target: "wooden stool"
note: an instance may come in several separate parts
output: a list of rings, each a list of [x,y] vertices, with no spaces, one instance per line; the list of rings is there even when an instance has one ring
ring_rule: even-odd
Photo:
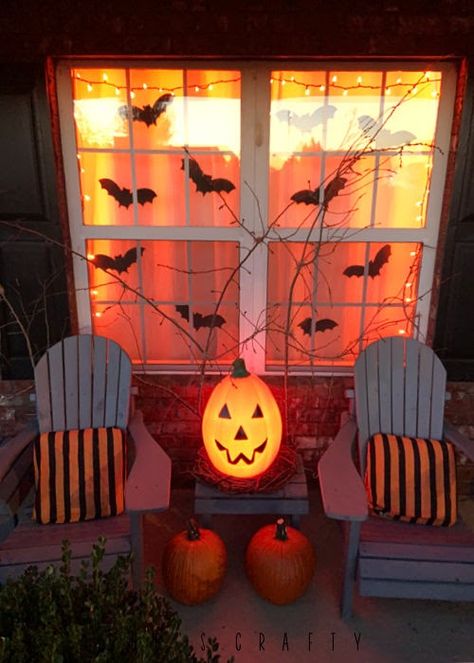
[[[204,527],[209,527],[211,523],[211,516],[218,514],[254,515],[259,514],[274,514],[280,516],[285,515],[289,517],[293,526],[298,528],[301,515],[309,513],[308,491],[305,474],[301,458],[298,458],[298,466],[295,474],[283,488],[271,493],[226,493],[215,487],[197,480],[195,487],[195,494],[194,509]]]

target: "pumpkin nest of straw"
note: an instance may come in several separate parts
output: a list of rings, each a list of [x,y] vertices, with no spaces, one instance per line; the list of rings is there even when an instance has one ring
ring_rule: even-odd
[[[297,471],[297,453],[294,448],[282,444],[278,454],[271,466],[261,475],[250,478],[238,478],[229,476],[216,469],[211,463],[204,447],[200,448],[197,454],[192,474],[196,478],[212,485],[224,492],[233,493],[270,493],[282,488]]]

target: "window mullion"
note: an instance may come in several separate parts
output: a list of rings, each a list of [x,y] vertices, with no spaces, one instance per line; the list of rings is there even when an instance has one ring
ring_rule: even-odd
[[[255,238],[263,237],[267,229],[268,206],[269,138],[270,88],[269,84],[270,72],[266,67],[255,70],[244,69],[242,73],[241,131],[242,141],[241,168],[241,217],[244,227],[241,237],[241,261],[251,252],[240,275],[240,289],[241,293],[240,336],[241,342],[250,339],[241,349],[241,354],[246,360],[247,366],[252,372],[263,373],[265,369],[265,355],[263,349],[265,338],[263,329],[265,322],[267,267],[267,249],[264,241],[255,247]],[[256,345],[261,349],[254,352]]]

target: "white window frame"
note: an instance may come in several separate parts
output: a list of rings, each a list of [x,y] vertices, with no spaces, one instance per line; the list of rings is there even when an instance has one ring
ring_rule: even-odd
[[[251,246],[249,233],[238,227],[153,226],[96,226],[83,224],[80,184],[77,164],[70,69],[76,67],[171,68],[202,69],[207,67],[239,70],[241,74],[241,109],[240,218],[245,220],[246,228],[257,235],[262,233],[259,214],[267,220],[270,123],[270,78],[272,70],[312,71],[317,70],[386,70],[421,71],[435,69],[443,73],[435,138],[432,175],[425,226],[420,228],[360,228],[355,237],[346,230],[322,229],[321,240],[363,242],[414,242],[422,245],[423,254],[418,286],[418,298],[416,311],[418,338],[424,340],[427,331],[437,245],[450,143],[457,74],[454,63],[430,61],[375,62],[364,60],[351,63],[334,61],[292,62],[285,67],[282,62],[250,63],[208,61],[204,62],[148,60],[98,60],[75,60],[60,62],[57,67],[57,83],[64,168],[78,318],[80,333],[92,333],[87,263],[79,257],[86,254],[86,241],[92,239],[223,241],[238,242],[242,258]],[[239,328],[241,342],[251,336],[254,326],[267,306],[267,249],[262,242],[254,251],[240,275],[241,309]],[[262,334],[257,343],[250,342],[242,346],[241,353],[250,371],[260,374],[275,374],[283,370],[266,370],[265,341]],[[346,367],[292,367],[291,375],[324,374],[347,375],[353,372]],[[307,240],[308,229],[279,229],[277,234],[271,230],[268,236],[269,242],[290,236],[293,243]],[[155,366],[147,365],[146,373],[195,373],[197,367]],[[259,343],[262,350],[256,352]]]

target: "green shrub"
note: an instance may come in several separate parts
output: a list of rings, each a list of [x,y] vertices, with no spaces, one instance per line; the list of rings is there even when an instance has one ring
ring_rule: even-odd
[[[71,576],[71,551],[68,542],[63,543],[62,566],[58,569],[52,566],[41,572],[31,566],[19,579],[7,581],[0,589],[0,662],[5,663],[110,663],[219,663],[218,645],[215,639],[208,640],[205,660],[197,657],[187,637],[181,633],[181,620],[166,599],[156,593],[153,581],[153,569],[148,569],[142,589],[137,592],[128,588],[128,577],[131,559],[126,557],[119,558],[108,573],[101,572],[100,565],[105,553],[105,541],[103,537],[94,545],[89,562],[83,562],[79,575]]]

